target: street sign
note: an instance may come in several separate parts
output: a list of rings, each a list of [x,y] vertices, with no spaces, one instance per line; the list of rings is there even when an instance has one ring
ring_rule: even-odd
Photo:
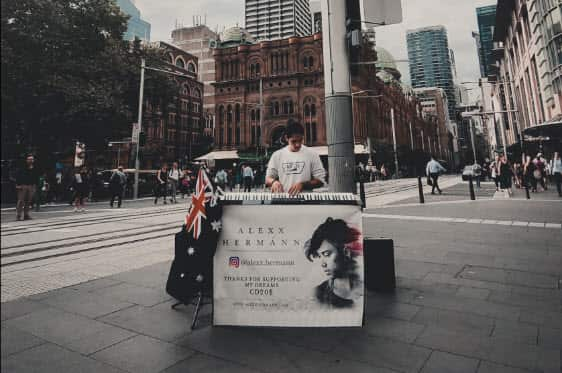
[[[388,25],[400,23],[402,22],[402,11],[401,0],[361,0],[361,7],[362,21],[368,24]]]
[[[133,123],[132,135],[131,139],[131,143],[136,144],[139,142],[140,127],[139,123]]]

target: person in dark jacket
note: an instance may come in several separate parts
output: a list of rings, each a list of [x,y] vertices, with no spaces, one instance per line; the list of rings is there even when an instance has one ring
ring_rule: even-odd
[[[81,169],[76,169],[73,179],[72,186],[74,193],[74,212],[86,212],[84,200],[87,196],[88,192],[88,175],[85,167]]]
[[[123,171],[123,166],[120,165],[116,171],[111,175],[109,183],[110,189],[112,196],[111,195],[110,206],[113,208],[116,196],[118,201],[117,205],[119,209],[122,204],[122,199],[126,183],[127,183],[127,177]]]
[[[16,207],[17,216],[16,217],[18,221],[22,219],[22,213],[24,220],[30,220],[31,218],[29,212],[34,194],[36,192],[36,188],[39,182],[39,174],[34,165],[34,156],[30,154],[26,158],[26,164],[16,175],[17,206]]]

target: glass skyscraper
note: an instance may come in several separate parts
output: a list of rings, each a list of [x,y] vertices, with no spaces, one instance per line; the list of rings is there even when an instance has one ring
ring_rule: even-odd
[[[482,77],[487,77],[493,74],[491,66],[494,62],[492,58],[493,40],[493,35],[496,19],[496,4],[487,6],[476,8],[477,19],[478,23],[480,39],[480,52],[479,50]]]
[[[456,103],[452,69],[452,63],[450,57],[447,32],[444,26],[433,26],[407,31],[407,43],[410,75],[411,83],[413,88],[426,88],[435,87],[442,88],[447,96],[449,119],[454,120]]]
[[[150,41],[151,24],[141,19],[141,15],[139,10],[134,4],[133,0],[116,0],[117,5],[119,6],[122,12],[130,16],[128,23],[128,27],[123,37],[126,40],[133,40],[136,38],[146,41]]]

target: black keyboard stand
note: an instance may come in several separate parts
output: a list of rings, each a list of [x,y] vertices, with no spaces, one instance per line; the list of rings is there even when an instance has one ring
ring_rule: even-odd
[[[175,310],[181,305],[195,305],[195,307],[192,319],[190,330],[194,330],[196,325],[201,307],[207,304],[211,304],[211,298],[212,298],[210,294],[205,294],[203,291],[199,291],[197,296],[193,299],[191,303],[177,302],[170,307]],[[209,298],[209,300],[205,301],[204,298]]]

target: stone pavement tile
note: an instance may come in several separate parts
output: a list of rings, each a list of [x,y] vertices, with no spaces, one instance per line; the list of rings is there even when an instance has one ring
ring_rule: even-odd
[[[538,340],[538,327],[533,325],[516,322],[517,321],[496,320],[495,323],[494,329],[491,336],[492,338],[503,339],[516,343],[536,345]]]
[[[491,291],[487,289],[474,288],[465,286],[461,286],[456,294],[457,296],[462,297],[472,298],[479,299],[485,299],[489,296]]]
[[[536,310],[532,308],[522,308],[519,319],[520,322],[534,324],[543,327],[558,329],[562,329],[562,317],[560,317],[560,312],[554,311]]]
[[[82,291],[89,292],[119,284],[121,281],[114,280],[108,277],[105,277],[97,279],[81,283],[71,286],[71,288],[77,290]]]
[[[114,298],[107,296],[85,292],[77,291],[76,294],[69,294],[67,293],[53,296],[42,299],[41,302],[57,308],[91,318],[96,318],[119,310],[125,308],[133,306],[133,304]]]
[[[0,309],[1,317],[1,321],[3,321],[22,316],[45,308],[44,304],[27,299],[19,299],[13,301],[2,303]]]
[[[123,371],[106,364],[89,358],[63,348],[54,344],[48,343],[6,357],[1,360],[1,371],[12,373],[57,373],[66,372],[97,373],[101,372],[108,373],[118,373]]]
[[[133,332],[146,335],[163,340],[171,342],[184,336],[190,332],[190,328],[192,313],[192,307],[186,307],[175,310],[170,309],[169,306],[164,309],[157,309],[139,306],[124,309],[98,319],[100,321],[126,329]]]
[[[408,343],[413,342],[424,329],[424,325],[406,321],[383,318],[370,318],[365,321],[365,325],[363,329],[366,333],[372,336],[386,337],[392,339],[394,339]]]
[[[492,331],[494,324],[494,319],[487,317],[478,315],[471,313],[437,309],[429,307],[424,307],[411,321],[416,323],[431,326],[435,326],[455,332],[462,333],[474,334],[482,336],[489,336]]]
[[[3,325],[14,327],[27,332],[48,341],[64,346],[71,344],[73,340],[87,337],[102,332],[106,332],[115,327],[82,316],[56,309],[48,308],[43,310],[6,321]]]
[[[475,373],[478,366],[479,360],[439,351],[433,351],[429,359],[425,364],[421,373]]]
[[[13,327],[6,326],[2,326],[1,331],[1,353],[2,359],[8,355],[22,351],[41,344],[45,343],[45,341],[37,337],[26,332]]]
[[[170,261],[159,263],[130,271],[120,273],[110,277],[112,280],[125,282],[146,287],[160,289],[164,289],[168,276],[170,268]]]
[[[369,297],[367,297],[366,304],[365,317],[367,320],[371,317],[383,317],[395,319],[399,320],[410,321],[419,311],[421,307],[405,303],[395,302],[387,304],[372,304],[372,303]]]
[[[204,354],[196,353],[195,355],[179,362],[161,372],[164,373],[198,373],[202,372],[225,373],[259,373],[259,371],[246,366]]]
[[[496,257],[492,255],[479,254],[463,252],[454,251],[450,250],[445,256],[445,261],[449,263],[461,263],[471,265],[489,265],[489,263],[493,263]]]
[[[290,372],[295,371],[295,362],[296,358],[311,351],[305,349],[278,341],[257,336],[258,335],[248,335],[244,328],[224,327],[206,327],[195,331],[177,342],[180,345],[185,346],[193,350],[254,368],[262,371],[274,368],[276,372]]]
[[[543,372],[551,371],[550,367],[558,361],[555,354],[560,354],[560,350],[549,349],[544,349],[534,346],[526,344],[514,343],[501,339],[497,339],[461,333],[434,327],[428,327],[416,341],[417,345],[478,359],[486,360],[501,364],[513,366],[519,368]],[[547,369],[543,369],[542,366],[547,366]]]
[[[539,345],[549,347],[558,348],[562,350],[562,329],[558,329],[543,327],[539,327],[539,331],[538,342]]]
[[[70,341],[67,346],[68,349],[78,352],[84,355],[89,355],[137,335],[135,333],[116,327],[112,327],[111,329],[105,330],[99,332],[85,337]]]
[[[372,364],[378,366],[403,372],[418,372],[431,353],[430,349],[398,341],[385,338],[366,336],[365,334],[354,333],[347,337],[342,339],[342,343],[338,350],[331,353],[332,355],[336,354],[346,358]]]
[[[95,353],[91,357],[96,360],[101,361],[129,372],[141,372],[154,373],[159,372],[190,356],[194,352],[185,348],[146,336],[138,335]]]
[[[330,352],[340,344],[339,339],[349,331],[349,329],[343,330],[340,328],[286,328],[280,327],[278,328],[250,328],[239,331],[246,335],[283,342],[290,345],[307,348],[308,349],[323,352]]]
[[[127,283],[120,283],[120,284],[96,290],[94,293],[122,300],[123,301],[149,307],[167,300],[171,298],[164,290],[165,283],[162,283],[162,288],[158,289]]]
[[[498,364],[492,362],[486,361],[482,361],[477,372],[478,373],[529,373],[529,371],[513,367],[514,366],[509,366]]]
[[[27,297],[26,299],[29,300],[36,300],[34,301],[42,300],[46,298],[64,294],[68,294],[69,295],[74,294],[78,294],[78,291],[70,287],[64,287],[62,288],[56,289],[36,294]]]

